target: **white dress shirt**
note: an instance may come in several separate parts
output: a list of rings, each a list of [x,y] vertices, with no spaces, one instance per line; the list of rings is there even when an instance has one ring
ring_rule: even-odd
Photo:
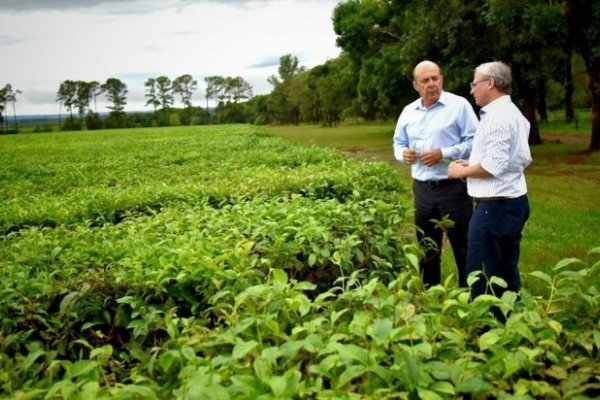
[[[467,183],[469,196],[476,198],[497,197],[517,198],[527,193],[527,188],[524,171],[530,164],[532,159],[528,142],[530,124],[513,102],[508,94],[493,101],[481,109],[481,119],[474,138],[473,145],[469,161],[470,165],[478,164],[493,176],[482,178],[469,177]]]

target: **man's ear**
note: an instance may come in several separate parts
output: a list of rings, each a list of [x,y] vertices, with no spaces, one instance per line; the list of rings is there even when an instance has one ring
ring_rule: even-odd
[[[417,83],[418,82],[414,81],[412,82],[414,90],[418,92]]]

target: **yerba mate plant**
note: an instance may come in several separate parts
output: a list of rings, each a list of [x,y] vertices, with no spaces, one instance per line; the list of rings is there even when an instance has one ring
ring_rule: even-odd
[[[0,155],[11,162],[0,164],[0,228],[0,397],[9,399],[301,399],[594,398],[600,396],[600,324],[598,284],[600,249],[591,250],[587,260],[568,259],[523,278],[544,282],[548,294],[506,293],[501,299],[484,295],[470,302],[468,292],[449,283],[424,290],[418,274],[419,247],[415,244],[407,193],[393,170],[382,163],[351,161],[335,151],[291,145],[248,126],[199,127],[0,137]],[[495,306],[508,317],[501,324],[489,310]]]

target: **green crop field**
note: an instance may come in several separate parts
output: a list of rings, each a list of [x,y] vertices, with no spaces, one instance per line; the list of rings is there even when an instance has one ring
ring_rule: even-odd
[[[600,395],[600,250],[591,235],[592,223],[581,233],[579,225],[598,220],[594,191],[581,188],[586,180],[597,183],[597,159],[571,153],[569,145],[536,149],[540,163],[531,169],[532,205],[544,218],[532,216],[523,247],[539,247],[548,260],[536,260],[524,250],[526,286],[519,297],[509,292],[500,299],[484,295],[470,302],[467,290],[457,288],[450,277],[443,285],[424,290],[416,271],[420,250],[415,244],[407,172],[390,163],[390,131],[384,126],[339,128],[322,135],[322,128],[304,127],[303,140],[277,138],[262,128],[241,125],[0,135],[0,399],[309,399],[596,398]],[[509,317],[505,324],[497,321],[489,310],[496,306]],[[572,163],[552,163],[567,153]],[[286,136],[284,129],[269,128],[270,133]]]

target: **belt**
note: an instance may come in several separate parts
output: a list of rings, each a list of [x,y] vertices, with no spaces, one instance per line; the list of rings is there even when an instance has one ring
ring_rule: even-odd
[[[415,181],[421,184],[424,184],[431,187],[439,187],[457,183],[461,182],[461,180],[457,179],[451,179],[433,180],[429,180],[425,181],[417,180],[415,178]]]
[[[475,203],[484,202],[500,202],[512,199],[508,197],[481,197],[479,198],[473,198],[473,199]]]

